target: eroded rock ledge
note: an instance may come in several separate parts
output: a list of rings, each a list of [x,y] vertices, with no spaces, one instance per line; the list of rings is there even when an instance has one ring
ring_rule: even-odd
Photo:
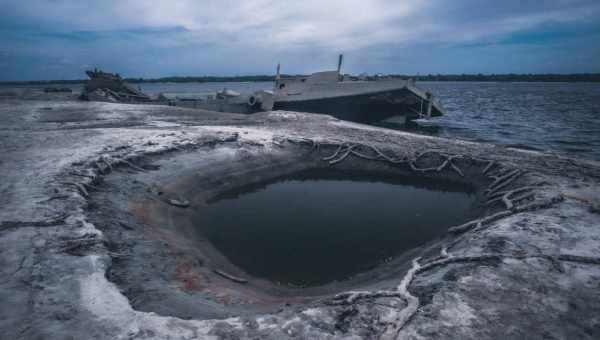
[[[410,134],[343,122],[324,116],[277,112],[246,116],[224,115],[175,108],[64,101],[33,101],[14,98],[1,102],[0,114],[7,123],[0,133],[4,155],[0,166],[3,176],[0,221],[1,300],[0,331],[5,338],[153,338],[157,339],[256,338],[473,338],[597,338],[600,334],[600,216],[593,207],[598,198],[600,167],[597,163],[540,153]],[[134,250],[160,250],[159,237],[146,249],[134,236],[140,226],[134,221],[101,214],[108,198],[115,197],[112,208],[119,207],[134,185],[164,192],[167,200],[186,201],[178,185],[152,187],[151,183],[166,183],[192,169],[218,163],[221,156],[274,166],[279,170],[307,166],[332,166],[446,177],[458,181],[478,181],[487,209],[482,218],[450,229],[447,237],[410,255],[415,257],[388,264],[386,278],[347,292],[342,285],[306,301],[294,301],[275,310],[254,309],[246,314],[242,305],[230,306],[192,296],[196,303],[205,302],[214,315],[186,318],[134,299],[151,299],[153,292],[120,291],[114,277],[106,277],[118,261],[143,254]],[[191,294],[181,285],[171,288],[182,292],[175,296],[158,295],[153,303],[184,301]],[[184,267],[182,283],[195,284]],[[231,170],[245,163],[234,161]],[[169,205],[161,198],[157,204]],[[145,310],[166,311],[160,314]]]

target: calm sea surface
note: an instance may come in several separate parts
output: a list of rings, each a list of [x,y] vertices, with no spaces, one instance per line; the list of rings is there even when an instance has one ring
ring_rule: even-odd
[[[489,83],[467,82],[422,82],[417,85],[430,91],[440,99],[448,114],[444,117],[429,121],[430,129],[422,128],[427,133],[435,135],[481,141],[537,150],[546,150],[577,157],[600,160],[600,83]]]
[[[447,112],[447,116],[420,123],[416,126],[408,129],[415,132],[446,137],[493,143],[535,150],[546,150],[577,157],[600,160],[600,83],[501,83],[479,82],[418,82],[417,86],[430,91],[440,100]],[[168,83],[140,84],[142,90],[151,93],[167,92],[190,93],[212,92],[225,88],[241,92],[247,92],[272,88],[272,82],[256,82],[254,83],[196,83],[180,84]],[[73,86],[75,90],[80,90],[82,86]]]

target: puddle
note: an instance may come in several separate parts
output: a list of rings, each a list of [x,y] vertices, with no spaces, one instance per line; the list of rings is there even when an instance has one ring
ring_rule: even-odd
[[[330,170],[310,170],[267,183],[245,187],[220,195],[193,212],[193,221],[196,229],[233,263],[252,275],[288,285],[299,286],[314,286],[348,278],[355,274],[368,270],[389,259],[443,234],[448,227],[463,223],[475,217],[476,198],[471,189],[465,186],[416,178],[371,178],[359,173],[342,173]]]

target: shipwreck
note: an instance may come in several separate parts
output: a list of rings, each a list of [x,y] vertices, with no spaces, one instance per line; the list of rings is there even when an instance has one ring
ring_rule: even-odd
[[[440,104],[436,101],[431,93],[418,89],[412,79],[401,79],[361,80],[347,79],[340,72],[343,56],[339,55],[338,70],[320,72],[304,77],[280,78],[278,69],[274,90],[275,96],[273,109],[306,112],[330,114],[335,117],[345,120],[367,123],[383,121],[389,121],[402,123],[406,120],[442,116],[444,112]]]
[[[84,88],[80,98],[84,100],[97,101],[126,102],[148,102],[153,100],[149,96],[145,94],[138,87],[137,89],[123,80],[124,79],[118,74],[114,74],[95,69],[93,70],[85,71],[89,78]]]
[[[370,80],[342,75],[341,70],[343,56],[340,54],[337,70],[319,72],[306,76],[281,77],[279,64],[273,90],[258,91],[250,94],[241,94],[234,91],[224,89],[213,94],[202,96],[161,93],[154,99],[128,84],[118,75],[95,70],[86,72],[90,78],[81,97],[88,100],[106,100],[118,102],[148,102],[221,112],[250,114],[260,112],[276,110],[329,114],[339,119],[363,123],[389,122],[402,124],[410,120],[443,116],[445,111],[432,93],[418,89],[413,79],[387,78],[379,78]]]

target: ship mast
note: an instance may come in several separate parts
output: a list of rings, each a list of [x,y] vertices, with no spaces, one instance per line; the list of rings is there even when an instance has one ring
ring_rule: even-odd
[[[337,70],[338,74],[338,78],[342,79],[341,78],[341,68],[343,60],[343,54],[339,54],[338,65]]]

